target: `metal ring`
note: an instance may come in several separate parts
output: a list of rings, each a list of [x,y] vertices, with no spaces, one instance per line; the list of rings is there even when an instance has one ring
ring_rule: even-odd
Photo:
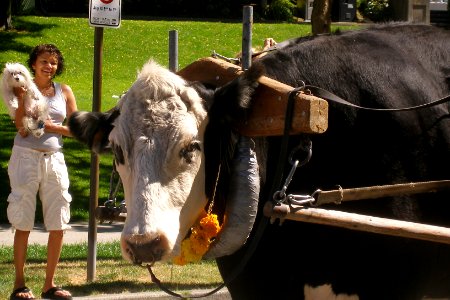
[[[307,153],[307,155],[301,162],[300,160],[298,166],[302,166],[309,162],[312,156],[312,144],[310,141],[308,148],[306,149]],[[291,152],[289,156],[289,161],[292,166],[297,160],[294,160],[294,154],[301,149],[304,150],[303,147],[305,145],[299,144],[301,145],[296,146]]]
[[[284,192],[284,196],[280,197],[281,193],[281,191],[276,191],[273,195],[273,200],[277,203],[281,203],[286,200],[286,195]]]
[[[301,85],[293,89],[289,92],[289,98],[294,92],[297,96],[297,94],[302,91],[306,88],[306,85],[304,81],[300,81]]]
[[[311,206],[312,206],[316,207],[320,205],[320,203],[318,203],[318,198],[316,198],[316,194],[318,196],[322,191],[321,189],[317,189],[317,190],[313,192],[311,196],[314,200],[315,201],[311,202]]]

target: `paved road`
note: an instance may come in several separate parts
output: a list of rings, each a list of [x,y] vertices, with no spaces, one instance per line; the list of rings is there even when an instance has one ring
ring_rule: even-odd
[[[80,297],[73,297],[77,300],[122,300],[159,299],[163,300],[176,299],[178,298],[170,296],[163,292],[150,292],[123,294],[114,294]],[[98,224],[97,229],[97,242],[104,242],[119,241],[123,225],[120,223],[107,224]],[[66,231],[64,238],[64,244],[72,244],[76,243],[87,242],[88,238],[88,222],[84,223],[71,223],[72,228]],[[40,244],[45,245],[47,242],[48,234],[45,230],[43,224],[37,224],[30,234],[29,241],[30,244]],[[13,244],[14,235],[9,224],[0,224],[0,246],[12,246]],[[231,298],[225,287],[212,296],[201,298],[207,300],[229,300]],[[203,294],[210,291],[208,290],[194,290],[190,292],[194,295]]]

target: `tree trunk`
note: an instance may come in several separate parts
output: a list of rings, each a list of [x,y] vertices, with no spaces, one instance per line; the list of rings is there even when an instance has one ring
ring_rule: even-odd
[[[0,0],[0,29],[4,28],[6,30],[12,29],[12,9],[11,11],[12,5],[12,0]]]
[[[267,4],[268,1],[266,0],[261,0],[260,3],[261,8],[264,9],[266,8]]]
[[[332,0],[314,0],[313,4],[313,8],[311,16],[312,31],[313,35],[321,34],[326,33],[331,33],[331,16]]]
[[[260,0],[259,3],[259,14],[260,12],[261,16],[264,16],[265,14],[266,8],[268,4],[267,0]]]

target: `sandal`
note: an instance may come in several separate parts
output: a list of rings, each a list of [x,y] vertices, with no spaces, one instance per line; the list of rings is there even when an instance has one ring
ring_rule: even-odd
[[[70,295],[66,296],[54,294],[58,291],[65,291],[60,287],[53,287],[46,291],[41,293],[41,297],[44,299],[48,299],[65,300],[71,300],[72,298],[72,296]]]
[[[18,288],[13,291],[9,298],[11,300],[28,300],[37,299],[33,297],[22,297],[17,295],[20,293],[28,293],[32,295],[32,293],[30,289],[25,286],[24,287]]]

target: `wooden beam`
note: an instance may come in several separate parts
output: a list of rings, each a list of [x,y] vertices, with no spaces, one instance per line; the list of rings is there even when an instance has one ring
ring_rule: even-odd
[[[264,207],[264,215],[273,218],[278,218],[281,220],[287,219],[292,220],[332,226],[361,231],[407,238],[417,239],[427,241],[450,244],[450,228],[436,226],[417,223],[376,217],[325,209],[300,207],[296,208],[283,204],[275,206],[271,203],[267,202]]]
[[[247,119],[236,125],[236,127],[241,134],[252,137],[265,136],[279,136],[283,134],[286,109],[289,94],[294,88],[264,76],[259,81],[260,84],[256,91],[249,114]],[[325,132],[328,126],[328,104],[326,100],[310,95],[301,93],[296,96],[292,128],[290,134],[297,134],[304,133],[319,134]],[[238,66],[220,59],[212,58],[202,58],[187,66],[177,73],[188,81],[198,81],[216,86],[221,86],[236,78],[243,73],[242,69]]]

